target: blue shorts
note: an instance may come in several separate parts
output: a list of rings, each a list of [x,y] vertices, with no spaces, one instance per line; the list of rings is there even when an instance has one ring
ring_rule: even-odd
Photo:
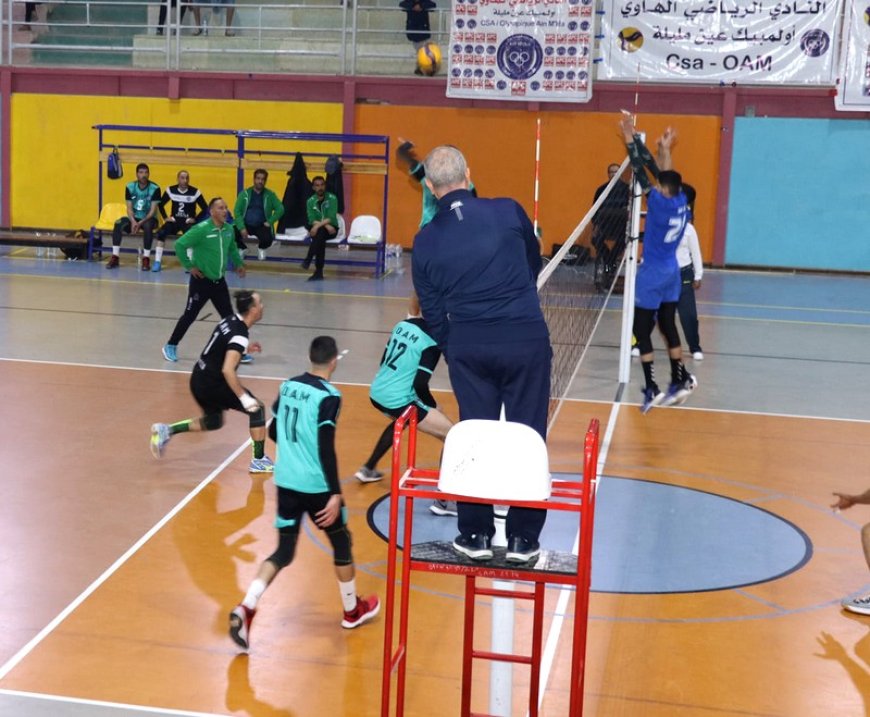
[[[665,267],[656,267],[643,264],[637,269],[635,306],[656,311],[663,303],[672,302],[678,302],[681,292],[681,275],[676,262],[672,269]]]

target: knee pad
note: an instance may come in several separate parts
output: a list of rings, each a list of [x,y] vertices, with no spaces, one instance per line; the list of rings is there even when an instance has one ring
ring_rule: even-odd
[[[275,565],[279,570],[284,568],[292,562],[295,552],[298,536],[298,523],[295,529],[282,529],[279,534],[279,543],[277,549],[267,560]]]
[[[220,429],[223,424],[223,414],[221,411],[220,413],[208,414],[202,417],[201,421],[204,430],[209,431]]]
[[[352,540],[350,532],[347,527],[343,522],[335,521],[337,522],[325,530],[332,546],[334,555],[334,565],[339,566],[349,565],[353,563],[352,550]]]
[[[266,414],[264,405],[258,401],[259,406],[256,412],[249,413],[249,424],[250,428],[256,428],[265,426],[266,422]]]

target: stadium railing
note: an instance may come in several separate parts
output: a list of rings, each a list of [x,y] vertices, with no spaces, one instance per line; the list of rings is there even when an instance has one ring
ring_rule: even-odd
[[[2,0],[3,12],[0,53],[2,64],[26,65],[115,66],[147,69],[282,72],[313,74],[414,74],[416,50],[405,34],[405,13],[395,4],[386,5],[384,0],[343,3],[339,0],[312,0],[289,3],[260,3],[236,0],[231,36],[226,36],[226,6],[179,0],[179,9],[170,6],[170,0],[158,3],[135,0],[44,0],[38,5],[35,18],[25,25],[24,2]],[[430,12],[433,41],[443,46],[449,38],[449,9],[441,8]],[[167,11],[167,27],[160,35],[159,14],[162,8]],[[193,9],[199,11],[204,27],[196,28]]]

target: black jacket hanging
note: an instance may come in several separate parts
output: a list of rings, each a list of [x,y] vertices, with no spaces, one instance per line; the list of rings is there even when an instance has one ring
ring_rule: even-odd
[[[292,168],[287,174],[289,175],[282,202],[286,211],[278,225],[278,233],[282,233],[288,228],[302,227],[307,225],[306,203],[313,191],[309,182],[305,162],[301,153],[297,152]]]

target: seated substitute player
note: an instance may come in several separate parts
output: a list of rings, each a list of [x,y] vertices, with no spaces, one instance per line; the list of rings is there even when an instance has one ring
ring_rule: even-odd
[[[167,216],[163,225],[157,234],[157,242],[155,252],[155,259],[152,272],[160,272],[162,268],[162,259],[166,237],[185,233],[196,221],[197,215],[208,210],[208,206],[199,190],[195,187],[189,184],[189,173],[185,170],[180,170],[177,175],[178,183],[165,190],[160,201],[160,211],[165,214],[165,205],[170,204],[171,213]],[[161,7],[161,11],[166,8]]]
[[[265,454],[266,422],[265,406],[238,380],[237,369],[242,357],[247,351],[258,352],[262,349],[258,342],[249,343],[249,329],[262,318],[264,306],[258,293],[248,290],[235,292],[236,313],[225,317],[217,325],[194,367],[190,381],[191,394],[204,411],[200,418],[190,418],[170,424],[156,423],[152,425],[151,450],[155,457],[160,458],[172,436],[183,432],[217,430],[223,426],[225,410],[237,410],[248,414],[253,453],[249,468],[249,473],[272,473],[274,464]]]
[[[322,176],[316,176],[312,181],[313,195],[306,201],[306,209],[308,225],[308,232],[311,240],[307,254],[301,265],[304,270],[308,269],[313,258],[315,265],[315,272],[309,277],[308,281],[319,281],[324,279],[323,272],[325,261],[326,242],[335,237],[339,226],[337,217],[338,203],[336,195],[331,192],[326,191],[326,182]]]
[[[384,475],[376,469],[377,464],[391,447],[395,422],[410,405],[416,405],[418,413],[418,425],[420,430],[443,441],[453,424],[437,407],[436,402],[429,389],[429,382],[441,355],[436,341],[430,334],[427,326],[420,314],[419,303],[414,294],[411,298],[408,317],[395,325],[384,350],[379,369],[370,388],[370,399],[373,406],[393,420],[383,431],[366,463],[356,472],[355,477],[365,483],[381,480]],[[431,506],[438,515],[450,514],[445,501],[440,501],[438,505]],[[451,514],[455,515],[455,506]]]
[[[274,476],[277,489],[277,514],[275,525],[278,530],[278,546],[274,553],[262,563],[242,602],[229,615],[230,636],[243,649],[249,648],[251,626],[259,600],[278,573],[293,561],[302,519],[306,513],[325,534],[333,547],[333,559],[344,611],[341,625],[345,628],[355,628],[377,616],[380,605],[376,596],[361,599],[356,592],[351,535],[347,525],[347,512],[342,499],[335,448],[335,435],[342,394],[329,382],[338,362],[338,350],[333,337],[321,336],[313,340],[309,349],[310,371],[285,381],[272,408],[274,418],[269,429],[270,437],[277,443],[278,455]]]
[[[637,338],[645,382],[641,412],[646,413],[656,405],[677,405],[683,403],[697,384],[695,377],[688,373],[683,364],[681,341],[676,325],[676,311],[681,289],[681,280],[676,251],[684,232],[689,214],[686,197],[682,191],[680,174],[671,169],[670,149],[676,137],[675,132],[669,127],[657,143],[661,170],[634,129],[634,117],[624,112],[620,125],[632,167],[647,199],[647,214],[644,235],[643,261],[637,272],[633,334]],[[654,355],[651,338],[657,315],[661,331],[668,345],[671,368],[671,382],[666,393],[660,390],[654,378]],[[658,182],[653,188],[646,173],[647,168]]]
[[[120,252],[123,233],[135,234],[141,230],[143,234],[143,255],[141,267],[142,271],[150,271],[150,252],[153,240],[153,233],[158,225],[157,211],[161,195],[159,186],[150,180],[150,171],[147,164],[139,163],[136,168],[137,180],[127,184],[125,188],[125,197],[127,216],[118,219],[114,224],[112,238],[112,254],[106,265],[107,270],[118,268],[120,261]]]

